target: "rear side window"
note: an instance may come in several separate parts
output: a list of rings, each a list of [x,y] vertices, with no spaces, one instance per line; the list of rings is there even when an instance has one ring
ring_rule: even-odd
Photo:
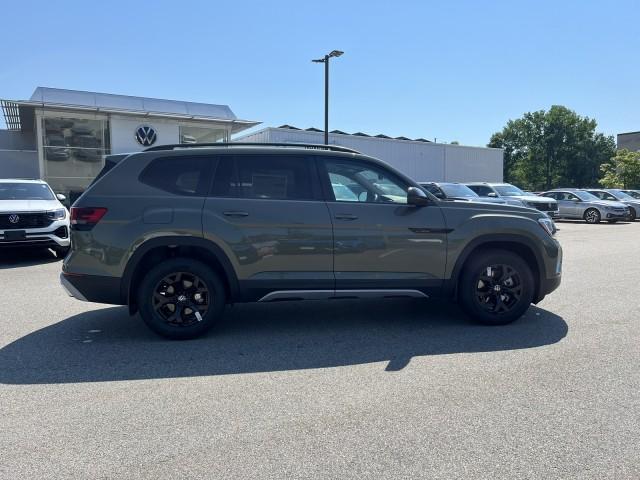
[[[175,156],[158,158],[152,161],[143,171],[140,176],[140,181],[145,184],[172,194],[186,196],[205,196],[207,192],[212,170],[213,158],[204,156],[192,157]]]
[[[213,187],[213,195],[239,198],[256,199],[297,200],[315,200],[313,181],[313,163],[308,158],[289,155],[237,155],[233,160],[226,158],[221,160],[216,172]]]

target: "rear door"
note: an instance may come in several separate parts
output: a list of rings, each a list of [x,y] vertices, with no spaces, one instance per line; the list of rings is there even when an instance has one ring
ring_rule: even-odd
[[[372,162],[336,157],[324,157],[319,162],[319,168],[328,201],[328,205],[334,225],[334,236],[336,289],[342,290],[357,289],[418,289],[426,291],[440,288],[445,269],[446,249],[446,231],[443,214],[438,206],[417,207],[406,204],[408,184],[390,170]],[[345,194],[345,187],[352,193]]]
[[[235,268],[245,299],[258,300],[271,291],[280,290],[334,290],[333,259],[333,231],[328,209],[322,198],[315,162],[303,155],[291,154],[256,154],[220,155],[211,193],[206,201],[203,216],[204,235],[224,249]]]

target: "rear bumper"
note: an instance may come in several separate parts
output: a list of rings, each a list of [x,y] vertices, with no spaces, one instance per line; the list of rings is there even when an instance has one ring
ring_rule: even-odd
[[[120,297],[120,279],[116,277],[111,277],[91,275],[79,275],[62,272],[60,275],[60,281],[63,288],[69,295],[79,300],[84,301],[109,304],[122,305],[127,303]]]

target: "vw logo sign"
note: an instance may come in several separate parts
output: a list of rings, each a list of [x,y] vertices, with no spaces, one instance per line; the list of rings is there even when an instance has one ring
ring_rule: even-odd
[[[10,223],[15,224],[16,224],[19,222],[20,218],[17,214],[11,214],[8,219]]]
[[[157,132],[152,126],[148,125],[141,125],[136,128],[135,133],[135,138],[137,142],[141,145],[146,147],[150,146],[154,144],[157,138]]]

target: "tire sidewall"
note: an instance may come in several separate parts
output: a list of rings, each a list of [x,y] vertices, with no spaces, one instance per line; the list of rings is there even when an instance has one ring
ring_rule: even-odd
[[[481,323],[489,325],[502,325],[513,322],[522,316],[529,308],[534,298],[535,282],[531,269],[521,257],[512,252],[499,250],[485,250],[477,253],[464,268],[459,285],[459,296],[463,310],[472,318]],[[515,269],[519,275],[523,286],[523,293],[520,300],[509,312],[499,315],[495,315],[483,309],[475,299],[477,274],[487,267],[495,264],[503,264],[508,265]]]
[[[142,318],[149,328],[163,337],[174,339],[188,339],[200,336],[213,327],[224,311],[226,300],[226,296],[223,284],[218,275],[211,269],[199,261],[187,258],[175,258],[161,263],[150,270],[141,282],[137,297],[139,309]],[[152,301],[153,293],[157,285],[165,276],[176,272],[187,272],[199,276],[205,283],[209,291],[209,295],[213,302],[203,317],[202,321],[189,326],[183,327],[172,326],[165,322],[153,309]]]

